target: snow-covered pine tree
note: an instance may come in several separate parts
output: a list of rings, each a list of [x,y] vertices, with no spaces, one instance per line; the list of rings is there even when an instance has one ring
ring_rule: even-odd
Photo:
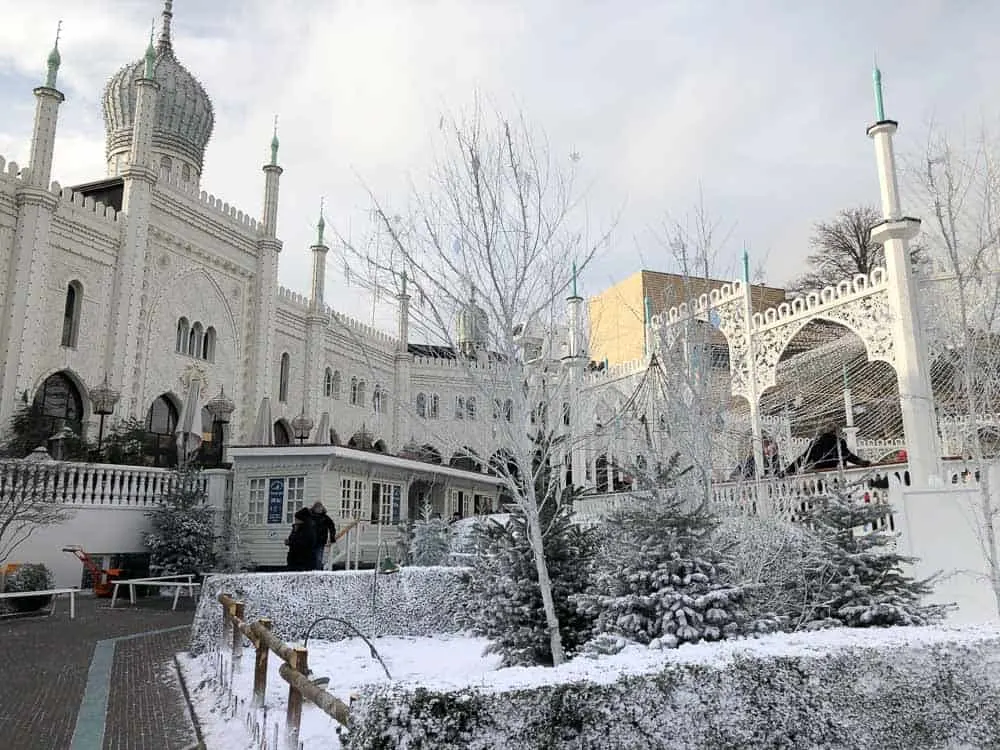
[[[170,491],[163,496],[158,507],[148,514],[152,517],[153,532],[146,534],[145,541],[150,550],[150,570],[153,575],[166,575],[203,572],[211,568],[214,563],[214,516],[212,508],[205,504],[206,495],[200,480],[200,472],[192,467],[173,471]]]
[[[503,655],[503,666],[536,665],[552,666],[553,662],[550,640],[524,510],[515,505],[505,523],[490,518],[478,524],[474,533],[478,549],[469,583],[469,602],[466,609],[466,624],[475,634],[487,637],[492,641],[486,652]],[[562,498],[550,498],[541,504],[539,510],[546,562],[551,580],[553,598],[559,621],[563,647],[567,656],[574,654],[591,635],[591,618],[574,606],[573,597],[585,591],[590,582],[591,567],[597,544],[595,530],[582,527],[573,521],[570,491]]]
[[[889,510],[884,504],[857,502],[845,494],[833,493],[812,498],[811,506],[803,510],[799,520],[823,544],[825,557],[805,571],[811,594],[809,603],[796,616],[797,628],[812,629],[835,626],[862,627],[929,624],[941,620],[947,611],[948,607],[923,603],[922,599],[932,592],[934,579],[918,580],[904,572],[903,567],[916,559],[896,553],[889,546],[892,534],[879,529]]]
[[[421,509],[419,519],[414,521],[411,534],[410,553],[411,564],[417,566],[434,566],[444,564],[447,560],[450,549],[450,532],[447,523],[438,515],[436,516],[430,504],[425,503]]]
[[[609,513],[601,525],[602,540],[593,590],[576,598],[580,612],[595,619],[594,634],[665,648],[706,640],[718,640],[740,633],[746,618],[741,608],[743,588],[726,582],[722,557],[713,548],[711,536],[717,522],[701,503],[692,508],[688,497],[697,496],[693,489],[680,482],[676,456],[646,477],[639,477],[642,489]]]

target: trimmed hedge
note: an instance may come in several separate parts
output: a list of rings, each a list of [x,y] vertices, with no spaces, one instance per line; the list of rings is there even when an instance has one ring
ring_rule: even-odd
[[[483,750],[495,748],[572,748],[580,750],[652,748],[734,750],[748,748],[921,750],[925,748],[1000,747],[1000,634],[995,630],[953,630],[915,627],[878,630],[837,630],[688,646],[664,652],[633,647],[618,655],[596,659],[581,657],[557,669],[502,669],[473,686],[429,686],[385,685],[366,689],[352,708],[350,725],[342,734],[343,747],[370,750]]]
[[[322,616],[335,616],[346,620],[367,636],[372,637],[372,595],[373,571],[359,571],[235,574],[213,575],[204,582],[192,629],[190,652],[195,655],[217,648],[221,638],[221,608],[216,595],[225,592],[246,603],[245,617],[248,622],[264,617],[271,618],[273,631],[285,641],[302,639],[311,623]],[[379,576],[377,585],[376,616],[377,635],[422,636],[461,631],[460,613],[468,570],[454,567],[404,567],[396,574]],[[341,625],[324,621],[314,627],[311,637],[336,640],[354,635]]]

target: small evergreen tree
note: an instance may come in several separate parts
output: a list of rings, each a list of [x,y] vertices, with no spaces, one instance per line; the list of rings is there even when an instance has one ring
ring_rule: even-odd
[[[414,521],[411,534],[410,555],[411,563],[416,566],[434,566],[444,564],[447,560],[450,549],[450,536],[448,524],[438,515],[436,517],[429,503],[425,503],[421,509],[420,518]]]
[[[487,637],[492,641],[486,652],[501,654],[503,666],[530,665],[553,665],[551,646],[524,510],[514,505],[506,522],[489,519],[480,523],[475,530],[478,551],[469,583],[470,598],[466,613],[467,626],[476,634]],[[544,537],[544,548],[563,645],[567,656],[573,655],[588,639],[591,632],[591,618],[575,606],[572,597],[585,591],[590,581],[591,566],[596,549],[596,531],[575,524],[569,502],[550,497],[539,509]]]
[[[206,497],[197,469],[186,468],[174,471],[170,490],[161,500],[158,508],[150,513],[154,530],[146,535],[146,543],[150,550],[150,570],[153,575],[167,575],[200,572],[211,568],[214,563],[214,510],[205,503]]]
[[[594,619],[594,633],[619,640],[619,648],[626,640],[663,648],[703,640],[717,640],[741,633],[746,617],[741,608],[743,588],[726,582],[722,556],[712,548],[711,536],[717,522],[702,504],[691,509],[677,480],[686,472],[677,472],[677,456],[642,479],[644,490],[635,494],[608,514],[602,526],[602,543],[593,590],[576,598],[581,613]]]
[[[1,450],[4,457],[15,458],[22,458],[27,456],[40,446],[48,449],[50,439],[63,428],[60,421],[47,416],[43,413],[40,403],[23,403],[10,420]],[[86,461],[92,448],[78,431],[79,425],[69,424],[70,430],[66,435],[61,459],[69,461]]]
[[[809,602],[797,615],[798,628],[813,629],[831,626],[863,627],[929,624],[941,620],[949,608],[939,605],[922,604],[922,599],[933,591],[933,579],[918,580],[903,571],[903,566],[915,562],[915,558],[904,556],[888,548],[892,535],[878,529],[889,510],[885,504],[856,502],[843,494],[830,494],[813,498],[811,506],[802,512],[801,521],[824,547],[824,558],[805,571],[813,593]]]

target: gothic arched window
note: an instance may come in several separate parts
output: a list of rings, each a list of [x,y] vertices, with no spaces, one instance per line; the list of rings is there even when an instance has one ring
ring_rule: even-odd
[[[376,413],[381,413],[383,406],[383,392],[380,386],[376,385],[373,390],[373,408]]]
[[[278,398],[279,402],[283,403],[287,402],[288,396],[289,375],[290,365],[290,358],[289,353],[283,352],[280,359],[279,380],[279,393]]]
[[[215,354],[216,330],[210,325],[205,331],[201,351],[201,359],[214,363]]]
[[[80,314],[80,308],[82,300],[82,286],[79,281],[74,280],[69,283],[66,290],[61,345],[65,347],[75,348],[77,346]]]
[[[416,408],[417,416],[421,418],[427,418],[427,398],[425,393],[421,392],[416,395]]]
[[[326,368],[324,376],[324,396],[329,399],[332,395],[333,377],[332,372],[330,368]]]
[[[333,373],[332,388],[332,397],[339,400],[341,397],[341,374],[338,370]]]
[[[357,405],[359,402],[358,395],[359,397],[358,380],[356,377],[352,377],[350,387],[350,396],[349,400],[351,405]]]
[[[438,394],[431,394],[430,399],[428,416],[433,419],[437,419],[439,416],[440,399]]]
[[[177,326],[175,352],[182,354],[187,354],[188,338],[190,328],[189,323],[186,317],[181,317],[178,321]]]

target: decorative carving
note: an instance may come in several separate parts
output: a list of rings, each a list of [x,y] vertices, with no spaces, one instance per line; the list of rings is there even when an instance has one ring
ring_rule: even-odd
[[[197,379],[201,384],[200,391],[202,396],[205,396],[208,388],[208,379],[204,368],[197,364],[192,363],[187,365],[180,375],[179,380],[182,387],[182,393],[187,393],[191,383],[192,379]]]

